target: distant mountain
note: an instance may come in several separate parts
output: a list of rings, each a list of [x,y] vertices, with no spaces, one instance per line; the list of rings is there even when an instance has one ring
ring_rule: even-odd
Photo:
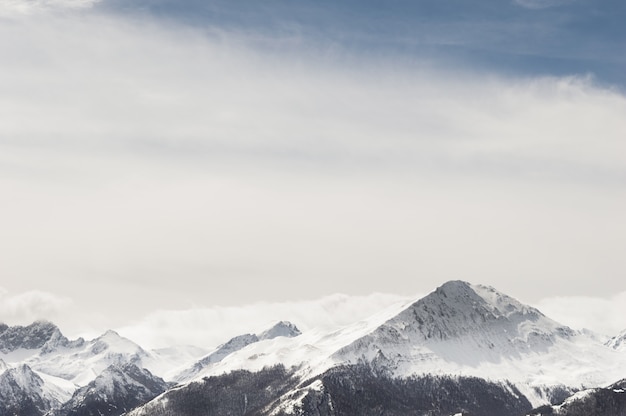
[[[276,324],[267,330],[258,335],[258,340],[266,340],[273,339],[277,337],[286,337],[290,338],[295,337],[302,334],[301,332],[293,323],[285,321],[281,321]]]
[[[108,367],[90,383],[76,391],[71,399],[65,403],[55,414],[55,416],[118,416],[154,398],[165,391],[169,386],[164,380],[151,374],[148,370],[142,369],[130,363],[120,365],[115,364]]]
[[[45,384],[44,380],[32,370],[29,366],[23,364],[16,367],[5,370],[0,376],[0,415],[36,416],[40,416],[45,414],[52,409],[59,407],[61,404]]]
[[[10,327],[4,324],[0,324],[0,352],[6,354],[20,349],[31,350],[40,349],[49,344],[48,348],[52,348],[52,345],[65,346],[69,341],[61,333],[57,326],[47,321],[37,321],[32,324],[27,326],[16,326]]]
[[[108,331],[101,336],[90,341],[77,342],[63,348],[52,347],[42,349],[41,353],[27,361],[32,368],[44,373],[70,381],[80,386],[85,385],[95,378],[110,365],[122,365],[127,363],[140,364],[143,359],[147,359],[150,355],[141,347],[127,338],[122,337],[114,331]]]
[[[626,351],[626,329],[616,336],[612,338],[607,342],[607,346],[610,348],[621,351]]]
[[[201,376],[204,370],[212,364],[219,362],[229,355],[244,348],[249,345],[264,340],[268,340],[280,337],[286,337],[291,338],[301,334],[300,330],[293,324],[285,321],[281,321],[259,335],[253,334],[245,334],[234,337],[225,343],[217,347],[215,350],[199,360],[190,367],[185,369],[175,376],[174,380],[180,382],[190,381],[196,377]]]

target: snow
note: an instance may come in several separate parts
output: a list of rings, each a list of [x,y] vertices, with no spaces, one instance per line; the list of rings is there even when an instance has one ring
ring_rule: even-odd
[[[592,389],[588,389],[580,391],[571,396],[564,401],[561,405],[553,406],[554,409],[558,411],[559,410],[564,407],[566,407],[572,403],[573,402],[579,401],[584,399],[590,396],[599,390],[594,388]]]
[[[622,351],[626,352],[626,329],[619,334],[608,341],[606,345],[610,348],[614,349],[618,351]]]
[[[337,350],[372,331],[406,307],[406,302],[391,306],[385,310],[355,324],[344,326],[329,332],[325,329],[312,329],[294,338],[280,337],[251,344],[240,350],[229,355],[219,362],[203,370],[193,379],[198,380],[206,376],[217,375],[239,369],[258,371],[264,367],[280,363],[288,367],[297,366],[305,362],[306,365],[301,372],[301,376],[319,374],[339,362],[331,356]]]
[[[198,361],[201,357],[206,356],[208,351],[206,349],[193,346],[172,346],[174,347],[164,348],[148,351],[148,356],[142,359],[142,365],[153,373],[158,375],[167,381],[173,381],[175,377]]]
[[[121,337],[115,331],[109,331],[93,340],[66,347],[62,346],[55,349],[53,353],[35,355],[25,360],[34,370],[67,380],[79,386],[84,386],[94,379],[106,368],[112,364],[119,364],[127,362],[139,362],[149,355],[141,347],[126,338]]]
[[[7,363],[18,363],[23,362],[29,359],[38,355],[40,351],[39,349],[30,349],[20,348],[10,352],[6,353],[0,352],[0,359]]]
[[[270,416],[280,415],[285,414],[295,414],[298,408],[302,401],[311,390],[318,391],[323,391],[323,384],[321,380],[317,380],[309,385],[303,388],[298,388],[282,397],[289,396],[285,399],[280,401],[280,405],[275,408],[272,412]]]
[[[45,351],[19,349],[7,354],[0,354],[0,374],[12,366],[28,385],[29,372],[20,364],[27,364],[44,386],[42,394],[50,400],[64,402],[78,388],[96,380],[97,388],[107,392],[117,384],[133,383],[114,372],[103,372],[112,364],[134,363],[165,379],[187,382],[240,369],[255,371],[280,363],[289,368],[297,368],[297,375],[302,380],[317,376],[335,365],[355,363],[365,360],[397,377],[426,374],[474,376],[497,382],[510,381],[536,406],[547,404],[546,392],[550,386],[564,385],[577,390],[606,385],[622,378],[626,370],[626,357],[623,346],[626,332],[608,341],[588,331],[575,331],[552,320],[540,312],[490,287],[456,281],[445,284],[427,296],[416,301],[396,303],[367,318],[351,324],[310,328],[302,333],[292,323],[282,321],[260,334],[242,334],[212,350],[186,346],[147,351],[112,330],[91,341],[69,342],[58,335]],[[283,410],[294,409],[309,389],[322,389],[322,384],[313,384],[284,395]],[[584,391],[571,399],[584,397]]]
[[[34,371],[43,381],[49,396],[56,400],[60,403],[64,403],[70,399],[78,387],[78,386],[71,382],[58,377],[52,376],[38,371]]]
[[[574,331],[546,317],[540,312],[488,287],[460,282],[450,282],[428,297],[411,304],[397,305],[368,319],[328,332],[324,330],[310,330],[295,338],[281,338],[254,343],[225,357],[222,361],[212,364],[197,375],[196,380],[209,375],[217,375],[240,368],[257,371],[268,365],[281,363],[288,367],[301,365],[298,375],[304,379],[320,373],[339,363],[355,363],[362,359],[382,365],[399,377],[425,373],[474,376],[496,381],[510,380],[537,406],[548,402],[536,389],[563,384],[577,389],[605,384],[621,378],[626,370],[626,357],[582,332]]]
[[[258,338],[261,340],[272,339],[278,337],[292,337],[297,336],[301,334],[301,332],[295,325],[290,322],[284,321],[280,321],[274,326],[258,335]]]
[[[174,377],[173,380],[179,382],[184,382],[200,378],[207,374],[207,369],[236,352],[241,350],[250,345],[263,341],[273,340],[279,338],[291,338],[300,336],[301,333],[295,325],[289,322],[281,321],[276,324],[269,329],[259,334],[245,334],[234,337],[227,342],[219,346],[213,351],[203,357],[191,366],[186,368]],[[258,355],[252,359],[257,359]]]

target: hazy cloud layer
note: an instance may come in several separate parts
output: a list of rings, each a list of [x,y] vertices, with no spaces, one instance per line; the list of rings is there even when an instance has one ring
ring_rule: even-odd
[[[235,336],[246,333],[259,333],[281,320],[288,320],[294,323],[303,331],[318,329],[328,331],[348,325],[387,311],[398,311],[421,298],[423,295],[405,296],[377,293],[364,296],[352,296],[336,294],[313,300],[305,300],[271,303],[258,303],[242,306],[224,307],[218,306],[175,311],[169,310],[156,311],[130,325],[118,328],[119,332],[150,348],[189,344],[211,349]],[[626,329],[626,292],[622,292],[607,298],[583,296],[555,297],[544,298],[534,305],[549,317],[563,324],[579,330],[588,329],[603,335],[614,336]]]
[[[67,318],[66,313],[72,303],[70,299],[50,293],[35,290],[22,293],[13,294],[0,287],[0,322],[6,323],[12,325],[24,325],[29,324],[36,320],[43,319],[53,320],[60,317]]]
[[[516,297],[533,301],[556,294],[609,296],[623,286],[626,261],[620,248],[626,246],[626,142],[626,99],[620,91],[599,84],[585,74],[566,77],[514,77],[464,70],[421,60],[387,61],[304,39],[203,27],[189,27],[152,19],[70,13],[15,18],[0,26],[0,199],[0,271],[11,294],[36,289],[71,297],[79,310],[92,309],[96,320],[120,328],[130,319],[140,320],[148,310],[203,308],[210,304],[235,305],[317,298],[337,292],[365,295],[372,292],[423,293],[454,277],[489,284]]]
[[[235,336],[247,333],[259,333],[269,328],[279,321],[289,320],[303,331],[315,329],[330,330],[360,321],[382,312],[388,308],[398,308],[412,298],[388,294],[373,294],[365,296],[351,296],[336,294],[319,299],[271,303],[257,303],[243,306],[229,307],[216,306],[177,311],[168,310],[156,311],[131,325],[119,328],[119,333],[137,340],[146,345],[155,348],[174,345],[194,345],[206,348],[214,348]]]
[[[614,336],[626,329],[626,292],[620,292],[606,298],[584,296],[558,297],[551,297],[541,300],[536,306],[547,315],[556,320],[577,329],[582,329],[587,328],[605,335]]]
[[[281,320],[288,320],[294,323],[303,331],[316,330],[330,331],[391,310],[398,311],[424,295],[405,295],[373,293],[365,296],[353,296],[342,294],[335,294],[316,299],[298,299],[282,302],[258,302],[249,305],[197,307],[185,310],[157,310],[131,322],[116,327],[116,316],[105,316],[96,309],[86,309],[78,310],[70,299],[39,291],[11,294],[1,288],[0,293],[0,321],[13,325],[26,325],[38,319],[46,319],[59,323],[64,334],[72,339],[81,336],[91,340],[111,327],[146,348],[158,348],[176,345],[194,345],[210,349],[240,334],[261,332]],[[571,296],[550,297],[542,299],[533,305],[551,318],[575,329],[589,329],[603,335],[614,336],[626,328],[626,291],[609,297]]]

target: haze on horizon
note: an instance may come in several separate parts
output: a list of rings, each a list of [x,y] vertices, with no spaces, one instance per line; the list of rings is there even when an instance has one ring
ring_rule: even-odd
[[[193,316],[199,325],[229,309],[234,323],[250,305],[267,305],[266,320],[304,300],[312,305],[339,292],[350,296],[358,306],[354,316],[423,294],[452,278],[490,285],[539,309],[563,323],[610,333],[626,328],[625,302],[626,188],[625,6],[618,1],[481,1],[471,6],[429,0],[399,1],[384,9],[377,2],[213,2],[183,1],[0,1],[0,311],[0,320],[12,324],[48,317],[71,334],[115,328],[172,328]],[[167,312],[179,311],[179,319],[158,327]]]

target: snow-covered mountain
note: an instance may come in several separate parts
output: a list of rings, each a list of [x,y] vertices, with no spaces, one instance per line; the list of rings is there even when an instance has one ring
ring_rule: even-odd
[[[213,364],[220,362],[229,355],[244,348],[249,345],[260,341],[269,340],[279,337],[284,337],[291,338],[301,334],[300,330],[291,322],[281,321],[260,334],[245,334],[234,337],[225,343],[219,346],[213,351],[196,362],[190,367],[185,369],[175,376],[174,380],[178,382],[185,382],[204,375],[205,370]]]
[[[213,364],[202,372],[202,376],[216,376],[231,371],[242,369],[257,371],[278,363],[288,368],[297,367],[300,380],[314,378],[337,366],[364,363],[391,377],[407,377],[430,374],[475,377],[501,382],[511,382],[536,406],[561,398],[569,392],[592,386],[604,385],[622,378],[626,371],[626,356],[581,331],[575,331],[548,318],[539,311],[489,287],[454,280],[445,284],[424,298],[400,308],[383,311],[369,319],[330,333],[319,331],[309,331],[295,338],[279,338],[266,342],[252,343]]]
[[[173,347],[150,352],[112,330],[93,340],[67,340],[53,324],[41,321],[27,327],[0,326],[0,402],[24,416],[40,416],[51,410],[56,416],[83,415],[115,415],[151,400],[128,414],[133,416],[198,415],[210,408],[222,414],[289,415],[315,416],[347,414],[374,415],[384,408],[388,415],[423,414],[447,416],[451,414],[522,415],[542,405],[557,413],[574,407],[560,403],[575,392],[602,388],[626,377],[626,353],[624,332],[609,341],[588,331],[576,331],[558,323],[532,308],[490,287],[451,280],[419,300],[377,311],[367,319],[335,329],[314,328],[301,333],[293,323],[283,321],[264,331],[237,336],[209,351],[193,347]],[[180,383],[168,391],[163,379]],[[28,411],[15,406],[27,406]]]
[[[52,346],[46,343],[38,355],[29,358],[26,362],[35,370],[70,381],[79,386],[84,386],[94,379],[109,366],[114,364],[121,365],[127,363],[139,363],[149,357],[148,353],[138,345],[126,338],[122,337],[114,331],[108,331],[99,337],[89,341],[85,341],[68,345],[63,344]]]
[[[301,331],[293,323],[286,321],[280,321],[270,328],[264,331],[260,334],[258,334],[258,340],[268,340],[273,339],[279,337],[284,337],[291,338],[296,336],[301,335]]]
[[[59,329],[52,323],[45,321],[37,321],[27,326],[18,326],[10,327],[5,324],[0,324],[0,353],[7,354],[20,350],[33,350],[42,348],[46,343],[54,337],[58,339],[61,335]]]
[[[64,337],[56,326],[50,322],[38,321],[31,325],[14,327],[0,326],[3,332],[0,356],[0,415],[38,416],[53,411],[60,415],[70,415],[84,414],[83,409],[98,409],[99,415],[114,414],[118,408],[130,409],[152,398],[166,389],[164,380],[152,375],[145,367],[164,369],[176,368],[195,359],[206,350],[188,347],[164,349],[153,352],[148,352],[135,343],[113,331],[108,331],[93,340],[86,341],[81,338],[71,341]]]
[[[610,348],[621,351],[625,351],[626,353],[626,329],[619,334],[612,338],[607,342],[607,346]]]
[[[397,376],[431,373],[468,375],[498,380],[507,380],[516,383],[532,401],[538,402],[546,398],[534,394],[535,390],[563,384],[579,389],[589,385],[596,385],[616,380],[626,373],[626,365],[623,354],[616,354],[582,332],[575,331],[548,318],[539,311],[489,287],[454,280],[445,284],[424,298],[419,300],[372,332],[336,352],[333,357],[338,361],[353,363],[364,361],[372,363]]]
[[[6,370],[0,376],[0,414],[5,415],[43,415],[49,410],[59,407],[64,397],[55,391],[55,386],[47,383],[27,365],[22,364]]]
[[[59,410],[55,412],[55,416],[99,416],[103,415],[118,416],[154,398],[165,391],[169,386],[164,380],[151,374],[148,370],[140,368],[132,363],[111,365],[99,374],[95,379],[85,386],[77,390],[69,401],[65,402]]]

